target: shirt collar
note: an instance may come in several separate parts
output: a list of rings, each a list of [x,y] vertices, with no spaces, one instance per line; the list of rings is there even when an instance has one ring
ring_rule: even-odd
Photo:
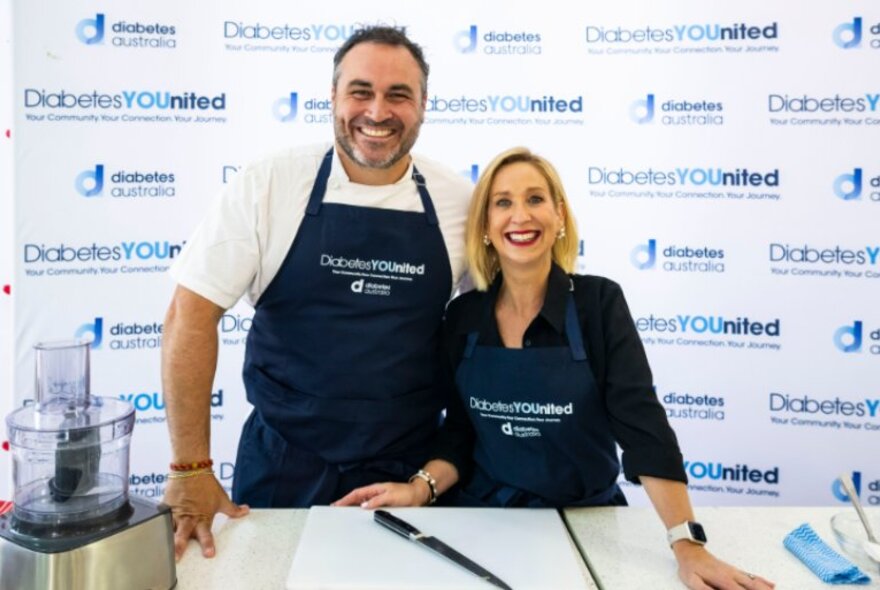
[[[550,324],[560,334],[564,333],[566,308],[568,301],[568,294],[572,287],[571,278],[554,262],[551,267],[548,282],[548,286],[543,305],[538,315]],[[485,303],[489,308],[484,307],[474,314],[463,321],[460,332],[467,333],[479,329],[482,334],[492,328],[495,321],[493,313],[502,281],[502,276],[499,272],[487,291]]]
[[[566,309],[568,301],[568,294],[572,288],[572,282],[570,277],[565,273],[561,267],[554,263],[551,268],[545,300],[541,310],[540,315],[560,334],[564,332]]]

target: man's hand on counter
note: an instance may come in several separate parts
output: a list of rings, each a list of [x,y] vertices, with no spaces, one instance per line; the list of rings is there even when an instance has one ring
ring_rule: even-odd
[[[701,546],[684,541],[679,541],[672,546],[679,566],[678,575],[690,590],[709,590],[713,589],[728,590],[769,590],[775,587],[774,583],[754,574],[738,569],[727,563],[718,559]]]
[[[202,555],[207,558],[213,558],[216,552],[211,527],[216,513],[222,513],[231,518],[239,518],[249,513],[249,506],[234,504],[213,474],[195,477],[168,480],[163,500],[172,510],[175,532],[174,536],[175,554],[177,561],[181,558],[186,550],[190,538],[196,538],[202,549]]]

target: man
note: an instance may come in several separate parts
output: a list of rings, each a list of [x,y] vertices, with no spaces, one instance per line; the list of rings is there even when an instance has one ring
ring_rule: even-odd
[[[444,307],[464,269],[464,224],[471,187],[465,180],[430,161],[409,155],[424,117],[428,70],[421,49],[395,28],[373,27],[356,32],[336,53],[332,90],[335,144],[287,151],[244,169],[202,223],[171,271],[178,284],[164,324],[163,383],[174,461],[164,499],[174,510],[176,554],[181,556],[190,537],[196,537],[206,558],[215,554],[210,526],[217,511],[235,517],[246,514],[249,506],[298,507],[329,503],[360,486],[384,480],[406,481],[422,465],[445,403],[438,332]],[[210,471],[210,395],[217,358],[219,318],[245,293],[256,309],[247,343],[243,375],[248,399],[255,407],[242,430],[233,485],[233,504]]]

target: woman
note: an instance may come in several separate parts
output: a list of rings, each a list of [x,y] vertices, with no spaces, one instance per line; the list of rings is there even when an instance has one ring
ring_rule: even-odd
[[[457,399],[451,401],[434,457],[407,484],[385,483],[360,488],[339,501],[336,505],[415,506],[430,504],[461,480],[462,488],[452,502],[460,505],[541,507],[626,505],[625,499],[616,482],[620,469],[614,442],[622,447],[623,470],[628,480],[642,484],[668,530],[682,580],[692,588],[720,587],[771,588],[772,583],[738,570],[710,555],[694,535],[693,520],[680,453],[675,436],[655,395],[645,353],[619,286],[601,277],[572,275],[578,247],[576,227],[558,174],[547,161],[522,147],[501,153],[484,172],[475,188],[466,234],[469,267],[476,289],[452,301],[446,313],[446,343],[455,373]]]

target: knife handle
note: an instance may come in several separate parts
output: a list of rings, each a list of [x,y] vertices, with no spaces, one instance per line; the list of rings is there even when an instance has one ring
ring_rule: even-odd
[[[404,537],[412,539],[422,535],[421,531],[405,521],[384,510],[376,510],[374,513],[374,521],[382,525],[396,533]]]

